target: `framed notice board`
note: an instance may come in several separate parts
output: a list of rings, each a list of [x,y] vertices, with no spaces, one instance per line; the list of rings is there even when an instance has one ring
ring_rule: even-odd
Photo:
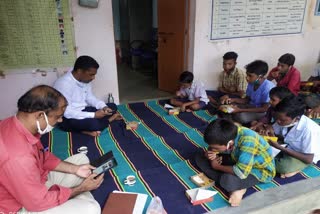
[[[297,34],[302,33],[302,29],[305,15],[307,0],[212,0],[211,27],[210,36],[210,40],[232,39],[235,38],[252,37],[278,35]]]
[[[19,68],[48,67],[48,68],[69,66],[73,64],[75,59],[73,28],[70,12],[68,0],[32,0],[28,1],[24,0],[0,0],[0,68],[8,69]]]

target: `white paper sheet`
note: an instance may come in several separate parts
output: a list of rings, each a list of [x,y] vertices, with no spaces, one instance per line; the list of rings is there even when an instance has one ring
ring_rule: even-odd
[[[164,108],[171,109],[175,108],[174,107],[174,106],[167,104],[166,105],[165,103]]]
[[[203,189],[198,189],[195,200],[197,201],[200,200],[206,199],[211,197],[217,193],[216,191],[207,190]]]
[[[186,191],[189,196],[190,196],[191,200],[192,201],[196,201],[206,199],[211,197],[216,194],[217,194],[217,191],[208,190],[200,188],[194,188],[196,189],[191,189]]]
[[[279,152],[280,154],[280,150],[277,149],[273,147],[271,147],[272,149],[272,155],[273,159]],[[288,145],[286,144],[280,144],[281,146],[285,147]]]

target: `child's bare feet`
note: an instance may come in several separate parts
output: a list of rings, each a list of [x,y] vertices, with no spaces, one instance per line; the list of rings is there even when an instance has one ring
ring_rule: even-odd
[[[239,206],[243,197],[244,193],[245,195],[246,189],[240,189],[242,190],[238,190],[231,193],[229,200],[230,205],[233,206]]]
[[[283,175],[287,178],[288,178],[293,176],[297,174],[298,173],[300,172],[298,171],[294,171],[296,172],[287,173]]]
[[[83,134],[86,134],[91,136],[96,137],[100,136],[101,132],[102,131],[82,131]]]

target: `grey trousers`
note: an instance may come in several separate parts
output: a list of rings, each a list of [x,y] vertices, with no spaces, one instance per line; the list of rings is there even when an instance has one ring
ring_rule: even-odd
[[[246,124],[252,122],[252,121],[261,119],[265,114],[265,113],[248,112],[243,112],[239,113],[236,113],[232,115],[233,120],[236,122],[237,122],[241,124]]]
[[[249,175],[246,179],[241,179],[235,175],[230,174],[219,171],[213,170],[208,160],[204,155],[203,151],[196,153],[195,160],[197,165],[201,170],[204,173],[218,184],[224,189],[229,192],[232,192],[237,190],[246,189],[255,185],[259,183],[259,180],[255,177],[253,175]],[[235,163],[232,163],[230,155],[229,156],[223,157],[222,165],[232,165]]]
[[[241,124],[247,124],[255,120],[259,120],[260,119],[266,114],[265,112],[261,113],[253,112],[244,112],[228,114],[226,113],[221,113],[221,112],[217,115],[219,115],[219,117],[227,119],[232,120]],[[242,109],[251,108],[253,108],[253,106],[249,104],[237,104],[238,107]]]
[[[261,113],[253,112],[242,112],[240,113],[236,113],[232,115],[233,120],[237,122],[242,124],[246,124],[251,122],[255,120],[259,120],[261,118],[266,114],[265,112]],[[254,106],[249,104],[238,104],[238,107],[245,109],[248,108],[254,108]]]

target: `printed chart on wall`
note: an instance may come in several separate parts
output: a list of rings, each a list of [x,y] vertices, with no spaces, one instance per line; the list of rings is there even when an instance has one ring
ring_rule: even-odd
[[[75,57],[72,24],[70,13],[68,0],[34,0],[30,1],[18,0],[0,0],[0,66],[7,69],[41,67],[48,68],[69,66],[73,64]]]
[[[210,40],[231,39],[235,38],[252,37],[275,35],[296,34],[302,33],[302,29],[304,20],[307,0],[212,0],[211,30],[210,35]]]

